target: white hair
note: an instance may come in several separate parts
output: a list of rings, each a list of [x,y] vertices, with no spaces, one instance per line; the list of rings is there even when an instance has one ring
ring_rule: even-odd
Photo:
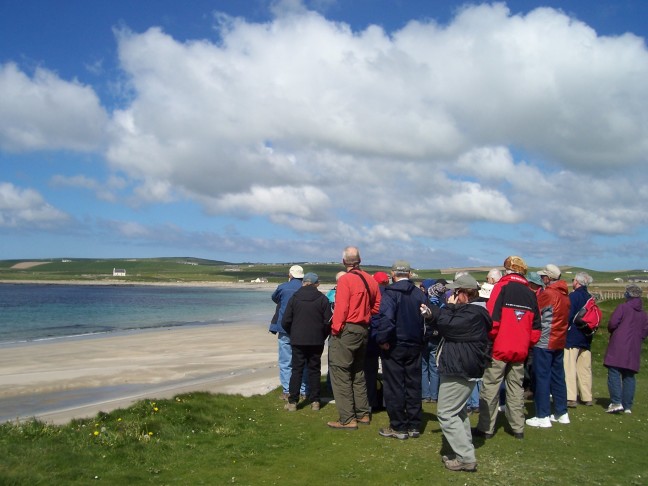
[[[588,273],[584,272],[579,272],[574,276],[574,280],[578,282],[581,285],[586,287],[592,283],[593,279]]]
[[[502,277],[502,273],[500,269],[496,268],[492,268],[488,273],[487,275],[487,279],[492,278],[496,284]]]

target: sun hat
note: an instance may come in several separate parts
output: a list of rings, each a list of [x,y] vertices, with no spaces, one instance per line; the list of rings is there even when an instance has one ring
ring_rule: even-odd
[[[319,283],[319,278],[317,274],[312,272],[311,272],[304,274],[303,281],[305,283],[315,284]]]
[[[445,288],[452,289],[479,289],[480,287],[479,283],[475,279],[472,275],[466,274],[467,275],[462,275],[452,282],[447,284]]]
[[[528,273],[526,277],[528,281],[542,287],[545,285],[543,284],[542,280],[538,274],[538,272],[533,271]]]
[[[505,269],[510,270],[510,271],[524,275],[527,273],[528,267],[524,260],[521,257],[512,255],[506,258],[503,265]]]
[[[553,280],[558,280],[561,275],[561,271],[559,267],[553,264],[547,264],[544,269],[537,272],[541,276],[546,276]]]
[[[494,285],[486,282],[481,285],[479,292],[479,296],[482,298],[489,299]]]
[[[407,273],[411,272],[411,268],[410,263],[404,260],[398,260],[396,261],[395,261],[391,268],[391,270],[397,273]]]
[[[289,275],[295,278],[302,278],[304,277],[304,273],[303,268],[299,265],[294,265],[290,267],[289,271]]]

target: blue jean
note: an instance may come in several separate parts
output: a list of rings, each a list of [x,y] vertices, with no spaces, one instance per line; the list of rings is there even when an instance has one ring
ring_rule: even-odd
[[[635,372],[627,369],[612,367],[608,367],[608,386],[611,402],[615,404],[621,404],[625,410],[629,410],[632,408],[636,384]]]
[[[534,372],[536,380],[536,387],[534,397],[536,416],[540,418],[548,417],[551,413],[551,408],[550,395],[553,399],[555,414],[557,417],[567,413],[567,394],[564,367],[564,350],[552,350],[534,347],[533,350],[533,356]]]
[[[472,391],[470,396],[467,401],[467,407],[470,409],[479,409],[479,402],[481,386],[481,381],[477,381]]]
[[[438,347],[438,341],[430,342],[423,348],[422,357],[422,398],[427,399],[438,400],[438,395],[440,380],[436,363],[436,354]]]
[[[292,369],[291,365],[292,361],[292,349],[290,339],[287,333],[277,332],[278,340],[278,360],[280,383],[281,384],[283,393],[288,394],[289,392],[289,386]],[[307,389],[308,373],[304,372],[300,393],[302,395],[307,395]]]

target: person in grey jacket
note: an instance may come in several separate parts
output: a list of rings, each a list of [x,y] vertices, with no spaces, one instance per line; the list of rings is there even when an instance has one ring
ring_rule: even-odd
[[[648,335],[648,314],[643,310],[642,289],[636,285],[627,285],[625,293],[626,302],[621,304],[613,311],[608,324],[610,339],[603,363],[608,368],[608,386],[611,402],[606,412],[611,413],[616,413],[620,412],[631,413],[634,397],[636,382],[635,376],[640,367],[642,342]]]

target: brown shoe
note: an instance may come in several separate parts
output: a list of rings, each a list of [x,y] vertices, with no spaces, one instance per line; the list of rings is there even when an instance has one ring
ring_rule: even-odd
[[[353,418],[351,421],[345,424],[343,424],[339,421],[332,421],[327,423],[327,426],[334,429],[345,430],[354,430],[358,429],[357,421]]]
[[[452,471],[457,471],[476,472],[477,468],[477,462],[467,463],[460,460],[456,458],[454,459],[449,459],[443,462],[446,468]]]
[[[572,408],[576,408],[578,404],[576,400],[568,400],[567,403],[567,407]]]
[[[314,411],[319,411],[320,409],[320,402],[318,401],[311,403],[311,409]]]
[[[369,415],[365,415],[365,416],[356,419],[357,423],[363,425],[370,425],[371,421],[371,419]]]
[[[290,412],[296,412],[297,410],[297,404],[288,402],[284,405],[284,409]]]

